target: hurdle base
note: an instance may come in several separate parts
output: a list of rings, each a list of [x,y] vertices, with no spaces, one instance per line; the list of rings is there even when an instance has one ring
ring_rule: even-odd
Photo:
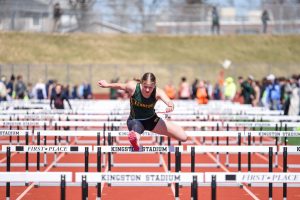
[[[53,166],[58,167],[83,167],[86,165],[83,163],[57,163]],[[89,165],[87,166],[92,167],[97,167],[97,163],[89,163]],[[103,162],[101,166],[102,168],[105,167],[105,165]]]
[[[269,187],[269,183],[251,183],[251,187]],[[289,188],[293,187],[298,188],[300,187],[300,183],[287,183],[287,187]],[[281,188],[283,187],[283,183],[273,183],[273,187],[277,187]]]
[[[288,166],[286,167],[291,168],[300,168],[300,164],[288,164]]]
[[[195,163],[195,167],[206,167],[208,168],[213,167],[220,168],[220,164],[216,163]],[[181,167],[191,167],[191,164],[189,163],[181,163]],[[172,162],[171,167],[175,167],[175,164],[173,163]]]
[[[25,167],[26,164],[24,163],[11,163],[11,167]],[[35,163],[28,163],[28,166],[31,167],[35,167],[38,165]],[[6,163],[0,163],[0,167],[6,167]],[[39,166],[44,167],[48,166],[41,163],[42,164]]]
[[[159,163],[113,163],[112,166],[115,167],[133,167],[131,168],[138,167],[160,167],[163,165]]]
[[[113,188],[114,186],[123,187],[131,186],[138,187],[168,187],[168,183],[110,183],[110,184]]]
[[[251,168],[268,168],[269,166],[269,164],[260,164],[256,163],[258,164],[251,164]],[[226,164],[227,167],[238,168],[238,164],[234,163],[233,163]],[[248,168],[248,164],[241,164],[241,167],[244,168]],[[273,164],[273,167],[276,167],[276,164]]]

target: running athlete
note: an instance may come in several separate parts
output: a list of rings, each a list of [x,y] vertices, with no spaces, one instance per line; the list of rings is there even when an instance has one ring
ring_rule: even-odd
[[[127,121],[127,125],[129,132],[128,138],[135,151],[139,151],[139,143],[140,135],[146,130],[159,134],[169,136],[174,138],[180,141],[187,141],[187,136],[183,129],[179,126],[169,121],[166,121],[157,116],[154,108],[156,103],[159,98],[167,105],[166,112],[170,112],[174,110],[174,104],[168,97],[162,89],[156,87],[156,78],[153,73],[145,73],[141,79],[136,81],[130,81],[125,84],[121,83],[108,83],[104,80],[100,80],[98,83],[99,86],[103,88],[111,88],[123,90],[129,94],[130,98],[130,113],[129,117]]]

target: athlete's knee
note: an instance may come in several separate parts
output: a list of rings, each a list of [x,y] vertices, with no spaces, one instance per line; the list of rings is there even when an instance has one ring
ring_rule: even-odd
[[[133,120],[132,124],[132,128],[131,126],[132,130],[133,130],[138,133],[141,134],[143,133],[144,129],[143,125],[138,121],[137,120]]]

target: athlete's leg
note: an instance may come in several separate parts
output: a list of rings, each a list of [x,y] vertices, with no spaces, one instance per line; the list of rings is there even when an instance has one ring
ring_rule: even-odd
[[[139,147],[140,133],[141,135],[144,131],[144,128],[141,122],[137,120],[133,120],[129,119],[127,121],[127,126],[129,131],[128,138],[135,151],[139,151]]]
[[[182,127],[179,126],[169,121],[166,121],[162,119],[160,119],[158,123],[157,123],[155,127],[152,131],[153,132],[159,134],[164,135],[175,138],[176,139],[183,142],[187,140],[187,136]]]

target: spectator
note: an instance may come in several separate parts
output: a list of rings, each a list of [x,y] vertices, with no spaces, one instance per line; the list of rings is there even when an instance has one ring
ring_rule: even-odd
[[[192,95],[191,96],[193,100],[194,98],[195,100],[197,91],[198,83],[199,83],[198,79],[195,79],[192,85]]]
[[[179,86],[179,99],[184,100],[186,100],[190,98],[190,87],[188,82],[186,81],[186,77],[182,77],[181,80],[181,82]]]
[[[240,94],[243,98],[244,104],[251,104],[252,102],[253,97],[254,99],[254,93],[253,89],[251,85],[253,80],[253,77],[250,75],[247,80],[243,80],[243,78],[241,77],[239,77],[239,81],[241,88],[241,92]]]
[[[203,81],[200,81],[198,86],[196,96],[199,104],[207,104],[208,102],[208,96],[207,89],[206,89]]]
[[[267,24],[269,20],[270,20],[269,15],[267,10],[265,10],[262,12],[261,21],[262,19],[262,24],[263,28],[262,26],[263,29],[263,33],[267,33]]]
[[[24,82],[23,83],[23,79],[22,75],[18,75],[17,78],[16,87],[15,85],[16,89],[16,98],[19,99],[23,99],[25,96],[26,90],[26,86]]]
[[[84,99],[91,99],[92,97],[91,85],[86,82],[85,80],[82,85],[83,95],[82,94],[83,98]]]
[[[6,101],[7,99],[6,95],[7,96],[6,81],[6,77],[4,76],[2,76],[0,82],[0,102],[2,101]]]
[[[290,100],[290,104],[289,108],[288,115],[294,116],[295,115],[299,115],[299,111],[300,105],[299,101],[300,101],[299,97],[300,93],[299,86],[297,82],[297,76],[295,75],[293,75],[291,79],[291,83]]]
[[[214,6],[212,9],[212,23],[211,30],[212,34],[215,34],[215,31],[219,36],[220,32],[220,27],[219,18],[219,14],[217,8]]]
[[[45,82],[44,84],[42,80],[43,79],[39,79],[38,83],[36,83],[35,87],[34,85],[33,94],[34,98],[40,100],[47,99],[46,88]]]
[[[49,81],[50,85],[48,85],[48,91],[47,89],[48,93],[48,98],[50,99],[53,93],[55,93],[55,88],[57,84],[57,80],[51,80]]]
[[[164,88],[164,90],[167,96],[171,99],[175,99],[176,95],[176,90],[173,84],[171,83],[173,82],[169,82]]]
[[[70,95],[70,86],[71,85],[67,84],[64,89],[64,92],[65,94],[68,98],[69,100],[71,96]]]
[[[206,81],[205,84],[205,86],[207,90],[208,99],[211,99],[212,98],[213,88],[212,83],[211,85],[210,81]]]
[[[267,79],[269,82],[269,84],[267,88],[266,89],[266,95],[267,103],[268,105],[271,110],[279,110],[281,109],[281,105],[280,100],[281,99],[280,94],[281,92],[280,87],[274,75],[273,74],[269,74],[271,75],[268,75]]]
[[[79,99],[78,90],[78,85],[74,85],[72,91],[72,99]]]
[[[224,88],[224,94],[225,100],[230,100],[231,102],[234,98],[236,93],[236,83],[235,85],[234,81],[232,77],[227,77],[225,81]]]
[[[222,96],[221,87],[220,89],[219,83],[216,83],[213,90],[213,94],[211,95],[213,95],[213,99],[216,100],[221,100]]]
[[[60,25],[60,20],[62,13],[62,11],[59,3],[55,3],[54,5],[53,12],[54,24],[53,28],[53,32],[54,32],[58,31],[59,23]]]
[[[25,94],[24,100],[33,99],[35,97],[33,85],[32,83],[28,83],[27,86],[27,88]]]
[[[258,81],[252,81],[252,87],[254,91],[254,98],[252,100],[252,106],[256,107],[260,105],[260,92],[261,94],[260,89],[261,91],[260,86]]]
[[[13,99],[15,96],[14,86],[15,78],[15,77],[12,73],[10,80],[7,84],[6,86],[7,92],[7,97],[8,99],[6,100],[10,100]]]

